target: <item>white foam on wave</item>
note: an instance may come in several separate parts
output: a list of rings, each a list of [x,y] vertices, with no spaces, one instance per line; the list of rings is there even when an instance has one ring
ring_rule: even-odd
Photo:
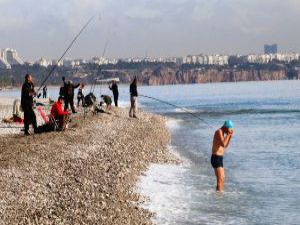
[[[211,175],[201,174],[196,171],[191,171],[191,168],[181,165],[152,164],[144,176],[141,177],[136,187],[137,192],[146,197],[145,201],[141,202],[141,206],[151,212],[155,213],[155,215],[152,219],[154,224],[205,224],[209,225],[222,224],[246,224],[245,218],[234,215],[228,215],[224,214],[225,210],[224,205],[227,205],[228,200],[234,203],[239,201],[240,193],[232,192],[226,192],[222,195],[218,193],[214,190],[214,179]],[[228,208],[233,204],[229,202]]]
[[[166,123],[167,128],[171,130],[174,130],[180,128],[180,124],[183,120],[176,119],[170,118],[169,117]]]
[[[186,167],[190,167],[191,163],[191,161],[187,158],[180,154],[180,153],[175,146],[171,145],[168,145],[167,148],[169,152],[181,161],[181,166]]]
[[[186,112],[192,113],[196,113],[200,111],[196,110],[195,110],[184,107],[180,107],[182,108],[175,108],[175,112],[178,113],[188,113]]]
[[[156,213],[156,215],[153,222],[159,224],[170,224],[169,215],[171,211],[177,209],[169,208],[170,204],[167,197],[174,196],[179,196],[183,194],[181,189],[175,188],[171,188],[179,185],[174,185],[174,182],[178,181],[178,177],[181,177],[185,170],[182,166],[174,165],[164,165],[152,164],[149,169],[144,176],[143,175],[137,185],[137,191],[144,196],[146,196],[150,199],[142,204],[143,208],[147,209],[152,212]],[[183,205],[187,203],[182,202]]]
[[[118,100],[118,105],[122,108],[126,108],[130,107],[130,101]]]
[[[118,103],[119,107],[124,108],[129,108],[131,103],[130,103],[129,99],[128,101],[124,100],[118,100]],[[146,107],[142,104],[138,102],[138,105],[137,103],[138,108],[144,108]],[[114,106],[114,103],[113,104]]]

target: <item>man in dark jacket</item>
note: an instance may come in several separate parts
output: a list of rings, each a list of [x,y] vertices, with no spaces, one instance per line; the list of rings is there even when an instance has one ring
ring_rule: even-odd
[[[65,105],[64,110],[67,111],[68,109],[69,103],[72,110],[72,113],[77,113],[74,106],[74,89],[78,88],[80,84],[80,83],[76,85],[74,85],[72,81],[68,81],[66,86],[65,89]]]
[[[61,96],[65,97],[66,93],[67,85],[67,81],[66,83],[65,78],[63,75],[62,79],[63,83],[61,87],[60,88],[59,92],[59,96]]]
[[[26,74],[25,79],[25,81],[22,87],[21,98],[21,104],[24,114],[24,127],[25,135],[29,135],[29,125],[32,124],[34,129],[35,134],[37,131],[37,127],[36,116],[33,109],[33,97],[36,96],[36,93],[34,89],[34,85],[32,80],[32,76],[30,74]]]
[[[118,86],[115,80],[113,80],[112,83],[113,84],[109,86],[109,88],[113,93],[115,106],[118,107],[118,98],[119,94],[118,90]]]
[[[130,99],[131,105],[129,113],[129,117],[137,118],[136,114],[137,112],[137,99],[138,95],[137,88],[137,79],[136,76],[130,86]]]

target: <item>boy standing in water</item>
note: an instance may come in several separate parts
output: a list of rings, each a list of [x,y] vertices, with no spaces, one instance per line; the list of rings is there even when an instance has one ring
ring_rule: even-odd
[[[212,149],[211,164],[214,169],[217,180],[217,184],[216,189],[217,191],[221,192],[224,190],[224,186],[225,176],[223,165],[223,157],[225,150],[228,146],[233,135],[233,123],[231,120],[227,120],[222,127],[215,132],[214,136]]]

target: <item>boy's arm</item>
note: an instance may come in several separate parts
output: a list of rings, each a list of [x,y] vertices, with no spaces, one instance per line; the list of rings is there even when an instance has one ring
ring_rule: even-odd
[[[230,133],[226,136],[229,137],[228,140],[227,144],[226,144],[225,148],[227,148],[230,142],[232,137],[232,133]]]
[[[227,147],[231,138],[231,135],[233,135],[229,133],[225,138],[224,135],[222,131],[220,130],[219,129],[218,134],[220,142],[220,145],[225,148]]]

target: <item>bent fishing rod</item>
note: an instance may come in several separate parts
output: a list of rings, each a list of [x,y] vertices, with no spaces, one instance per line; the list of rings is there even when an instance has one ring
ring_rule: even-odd
[[[94,82],[91,86],[90,91],[90,93],[94,93],[95,88],[97,80],[97,79],[101,73],[102,71],[101,65],[99,61],[99,65],[97,71],[97,77]],[[102,60],[104,57],[108,46],[109,40],[109,39],[107,39],[105,43],[105,44],[102,54]]]
[[[67,48],[63,53],[62,55],[57,62],[53,67],[49,73],[45,78],[41,84],[37,92],[38,94],[39,92],[45,83],[49,78],[58,66],[61,61],[67,53],[71,48],[78,38],[88,26],[91,23],[95,16],[92,16],[88,21],[81,29],[78,33],[74,38]]]
[[[180,109],[196,118],[209,127],[209,128],[214,129],[214,128],[203,119],[198,116],[194,113],[191,112],[185,108],[168,102],[160,99],[149,96],[143,95],[139,95],[139,96],[150,99],[155,101],[159,101],[158,102],[172,106],[176,108],[180,108]]]

